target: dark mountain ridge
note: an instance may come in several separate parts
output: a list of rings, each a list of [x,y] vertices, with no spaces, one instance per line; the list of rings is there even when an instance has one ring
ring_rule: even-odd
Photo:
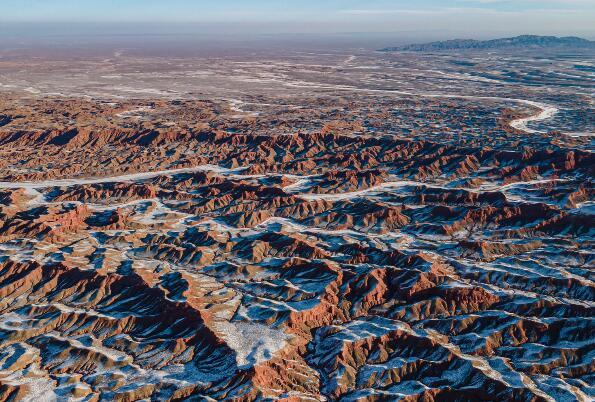
[[[595,42],[582,38],[569,36],[569,37],[544,36],[530,35],[522,35],[517,37],[488,40],[483,41],[470,39],[458,39],[420,44],[413,44],[397,47],[389,47],[379,50],[384,52],[397,51],[414,51],[418,52],[431,51],[456,50],[471,49],[481,49],[523,48],[534,47],[545,48],[554,47],[595,48]]]

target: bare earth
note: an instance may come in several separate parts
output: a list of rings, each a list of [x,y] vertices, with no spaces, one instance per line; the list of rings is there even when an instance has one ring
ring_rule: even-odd
[[[595,399],[595,285],[593,281],[594,197],[595,57],[580,52],[559,54],[477,53],[445,54],[380,53],[369,50],[259,52],[235,57],[220,55],[162,57],[117,50],[100,57],[45,55],[36,58],[11,49],[0,51],[0,401],[272,400],[303,401],[589,401]]]

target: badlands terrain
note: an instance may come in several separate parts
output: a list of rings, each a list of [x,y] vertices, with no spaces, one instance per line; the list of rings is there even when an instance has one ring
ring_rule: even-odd
[[[591,401],[595,396],[595,290],[593,264],[594,208],[595,56],[587,50],[426,53],[378,52],[369,50],[257,52],[240,55],[150,55],[119,48],[98,56],[44,52],[33,55],[16,48],[3,48],[0,57],[0,401],[337,401]]]

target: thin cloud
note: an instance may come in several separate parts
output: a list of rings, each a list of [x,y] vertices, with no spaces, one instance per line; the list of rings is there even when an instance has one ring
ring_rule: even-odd
[[[377,15],[400,14],[414,14],[418,15],[433,14],[439,13],[444,11],[445,9],[420,10],[406,9],[348,9],[346,10],[341,10],[338,12],[342,14],[357,15]]]
[[[451,14],[455,15],[468,14],[495,15],[521,15],[526,14],[526,11],[518,10],[504,10],[492,8],[464,7],[447,7],[445,8],[421,9],[417,10],[411,9],[352,9],[340,10],[339,13],[348,15],[361,16],[406,15],[418,15],[422,16],[427,15],[447,15]],[[580,10],[576,10],[564,8],[537,8],[530,11],[534,14],[549,14],[564,13],[569,14],[582,12]],[[498,0],[479,0],[482,1],[500,1]]]

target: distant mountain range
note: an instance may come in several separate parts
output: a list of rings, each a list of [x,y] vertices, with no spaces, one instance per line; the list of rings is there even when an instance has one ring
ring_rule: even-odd
[[[524,35],[516,37],[482,41],[469,39],[459,39],[426,43],[427,44],[414,44],[397,47],[390,47],[379,50],[384,52],[397,51],[415,51],[419,52],[432,51],[475,49],[492,49],[515,48],[523,48],[538,47],[542,48],[559,47],[588,48],[595,48],[595,42],[585,39],[577,37],[561,37],[549,36]]]

